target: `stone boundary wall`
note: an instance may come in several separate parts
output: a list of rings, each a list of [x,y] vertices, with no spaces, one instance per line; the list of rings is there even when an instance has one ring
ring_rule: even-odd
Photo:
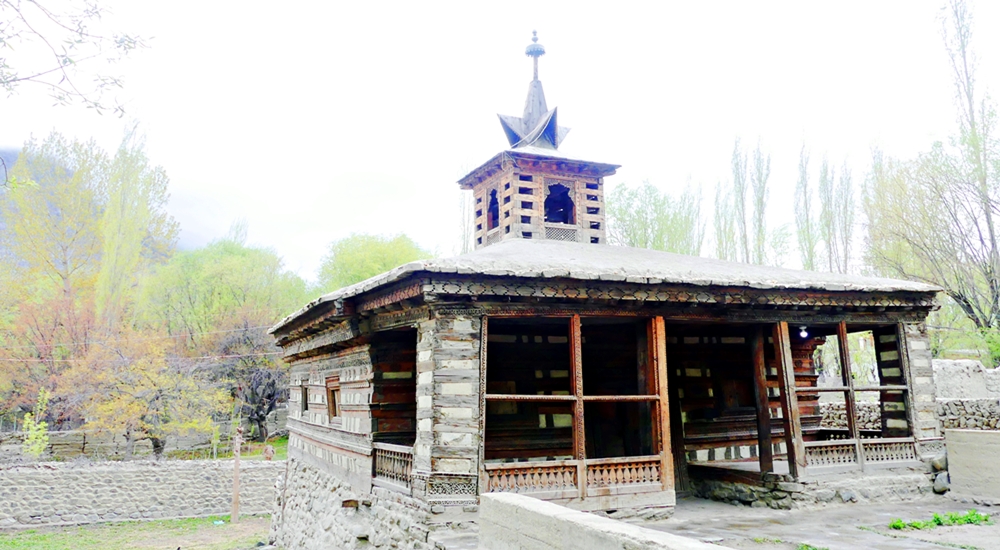
[[[1000,399],[994,398],[983,398],[979,399],[937,399],[938,418],[943,429],[997,430],[1000,425]]]
[[[822,416],[821,425],[822,428],[840,429],[847,429],[847,423],[846,404],[841,402],[835,402],[833,403],[821,403],[820,408]],[[881,430],[881,413],[879,403],[871,402],[856,402],[859,419],[858,427],[862,430]]]
[[[495,493],[481,495],[479,516],[480,534],[480,548],[487,550],[564,550],[590,549],[613,550],[714,550],[729,548],[720,545],[704,543],[690,538],[654,530],[608,518],[569,509],[556,504],[513,493]]]
[[[84,456],[96,459],[124,459],[126,441],[123,435],[89,432],[82,430],[49,431],[49,444],[41,457],[46,460],[68,460]],[[211,435],[207,433],[199,433],[189,435],[167,436],[165,451],[211,449]],[[22,445],[24,437],[23,432],[0,432],[0,463],[22,460]],[[282,406],[267,417],[267,427],[270,434],[286,429],[287,407]],[[134,456],[139,457],[152,455],[152,445],[147,439],[135,442]],[[230,428],[230,422],[219,422],[220,438],[223,442],[227,441]]]
[[[199,517],[228,514],[231,510],[233,471],[233,460],[206,461],[149,461],[122,463],[118,462],[80,464],[68,463],[43,463],[30,465],[0,466],[0,529],[91,523],[130,520]],[[242,461],[240,479],[240,511],[247,514],[263,514],[271,512],[275,498],[275,483],[285,471],[285,461]]]

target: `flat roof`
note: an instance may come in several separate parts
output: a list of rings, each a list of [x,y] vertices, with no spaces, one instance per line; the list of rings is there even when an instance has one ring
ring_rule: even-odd
[[[536,278],[564,278],[588,281],[622,281],[641,284],[675,284],[773,289],[810,290],[836,292],[911,292],[930,293],[942,291],[939,287],[925,283],[894,279],[800,270],[755,265],[632,247],[514,238],[455,257],[415,261],[355,284],[319,297],[272,327],[271,333],[320,304],[353,297],[399,280],[418,272],[429,273]]]

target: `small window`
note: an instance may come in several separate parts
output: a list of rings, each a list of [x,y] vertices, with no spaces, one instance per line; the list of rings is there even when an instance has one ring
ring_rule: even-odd
[[[533,181],[533,177],[534,176],[521,174],[520,176],[519,174],[519,180],[522,181],[529,182]]]
[[[532,237],[532,232],[522,232],[522,234],[523,238],[527,239],[531,239]]]
[[[482,230],[482,224],[477,224],[476,229],[478,231]]]
[[[491,190],[489,194],[490,195],[487,213],[487,230],[492,230],[498,226],[499,218],[499,204],[497,198],[497,190]]]
[[[480,197],[476,197],[476,204],[481,204],[482,200],[482,198]]]
[[[587,213],[590,214],[599,214],[600,210],[598,207],[587,207]]]
[[[519,194],[522,194],[529,195],[533,194],[533,190],[532,188],[524,187],[519,187]]]
[[[481,209],[476,211],[476,217],[478,218],[482,216],[483,212]]]
[[[533,209],[533,202],[523,201],[521,203],[521,208],[524,209],[529,209],[527,210]]]
[[[592,237],[591,236],[590,241],[592,244],[598,244],[600,243],[600,239],[597,237]]]
[[[506,196],[508,197],[504,197],[504,204],[506,204],[510,203],[510,196]]]
[[[309,393],[307,386],[303,385],[300,389],[300,401],[301,411],[304,413],[308,411],[308,407]]]
[[[595,183],[587,183],[586,186],[587,189],[595,190],[599,189],[599,184]]]
[[[524,224],[530,224],[531,222],[531,217],[529,216],[521,216],[521,223]]]
[[[482,239],[483,238],[479,237],[477,239],[477,245],[481,245],[482,243]]]
[[[505,234],[509,233],[510,231],[510,226],[508,225],[509,226],[505,226]]]
[[[509,210],[504,212],[504,218],[509,218],[510,216],[510,212]]]
[[[599,200],[597,195],[589,194],[586,195],[587,200],[592,201],[597,201]]]
[[[592,229],[599,230],[601,227],[601,223],[599,222],[590,222],[590,229]]]
[[[333,419],[341,416],[341,394],[339,380],[339,376],[331,376],[326,379],[327,405],[329,418]]]
[[[511,183],[507,182],[504,187],[505,190],[509,190],[510,188],[510,184]]]

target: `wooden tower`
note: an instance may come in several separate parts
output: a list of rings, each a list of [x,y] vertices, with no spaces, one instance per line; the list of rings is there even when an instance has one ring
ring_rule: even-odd
[[[548,110],[541,83],[538,78],[538,58],[546,52],[538,42],[536,33],[525,54],[533,59],[534,75],[521,117],[498,115],[510,147],[462,178],[459,183],[462,189],[472,190],[475,204],[475,247],[480,248],[508,239],[542,239],[599,244],[605,244],[604,178],[615,173],[619,166],[571,158],[557,150],[569,129],[557,125],[557,109]]]

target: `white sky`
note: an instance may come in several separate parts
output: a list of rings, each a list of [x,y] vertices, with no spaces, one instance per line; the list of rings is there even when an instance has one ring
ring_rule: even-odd
[[[495,113],[520,115],[531,74],[531,61],[522,54],[534,28],[548,52],[539,65],[549,107],[559,106],[560,123],[573,129],[561,148],[566,154],[624,165],[608,183],[647,181],[676,194],[688,183],[704,188],[703,211],[709,221],[715,181],[728,178],[733,141],[739,136],[749,149],[759,141],[772,156],[771,224],[789,223],[800,146],[805,142],[812,153],[814,175],[825,152],[838,167],[846,158],[860,183],[873,145],[897,156],[910,156],[949,136],[954,126],[953,89],[938,20],[942,2],[686,2],[682,3],[480,2],[119,2],[108,22],[153,38],[150,46],[119,66],[127,86],[118,96],[146,135],[148,155],[171,176],[171,213],[182,225],[181,247],[195,247],[225,234],[234,219],[247,218],[251,243],[275,248],[290,268],[312,280],[327,243],[355,232],[404,233],[441,255],[454,253],[459,234],[457,178],[507,146]],[[50,97],[27,86],[3,103],[0,147],[18,147],[31,135],[42,138],[52,129],[114,149],[129,121],[95,114],[81,107],[53,107]],[[995,89],[1000,81],[1000,36],[986,31],[1000,27],[1000,4],[974,4],[980,84]]]

